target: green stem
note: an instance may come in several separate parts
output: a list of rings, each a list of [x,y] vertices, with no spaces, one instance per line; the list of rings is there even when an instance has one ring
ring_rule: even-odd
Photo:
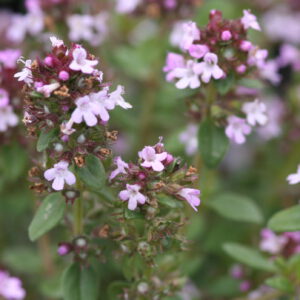
[[[82,197],[80,197],[76,199],[74,205],[74,235],[77,236],[82,235],[83,233],[83,206]]]

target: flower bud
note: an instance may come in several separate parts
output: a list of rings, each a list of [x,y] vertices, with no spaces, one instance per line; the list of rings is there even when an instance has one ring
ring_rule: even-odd
[[[63,81],[67,81],[70,77],[69,73],[68,72],[63,70],[62,72],[61,70],[58,76],[60,80],[61,79]]]
[[[241,42],[240,47],[241,50],[247,52],[251,50],[252,48],[252,43],[249,41],[244,40],[244,41]]]
[[[60,256],[64,256],[68,254],[72,251],[72,245],[71,245],[68,243],[63,243],[59,244],[59,246],[57,250],[57,252]]]
[[[49,56],[47,56],[44,60],[44,62],[47,66],[52,67],[53,67],[53,58]]]
[[[86,247],[88,243],[85,237],[77,237],[79,238],[75,239],[74,243],[77,248],[84,248]]]
[[[149,285],[147,283],[143,282],[141,282],[137,287],[138,292],[142,294],[143,294],[147,293],[149,289]]]
[[[231,39],[232,37],[232,35],[230,31],[228,30],[226,30],[222,32],[221,37],[221,38],[223,41],[227,41]]]
[[[245,65],[243,64],[241,65],[239,65],[236,69],[236,70],[239,74],[243,74],[246,70],[247,69]]]
[[[170,153],[168,153],[166,158],[164,162],[165,165],[167,165],[171,164],[174,160],[173,154],[172,156]]]

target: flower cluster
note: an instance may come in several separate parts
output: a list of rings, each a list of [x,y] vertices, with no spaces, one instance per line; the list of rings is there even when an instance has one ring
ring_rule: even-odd
[[[125,14],[129,14],[133,13],[138,14],[146,14],[152,17],[156,17],[167,14],[173,13],[184,16],[194,7],[200,4],[202,2],[198,0],[144,0],[146,1],[138,0],[116,0],[116,8],[115,8],[118,13]]]
[[[153,206],[157,206],[157,202],[163,194],[181,200],[187,201],[196,212],[200,202],[199,196],[201,191],[188,187],[191,183],[197,179],[196,170],[192,167],[188,169],[184,166],[182,166],[179,160],[174,158],[171,154],[165,151],[163,143],[159,142],[154,146],[146,146],[138,153],[139,159],[138,164],[128,163],[124,162],[120,157],[116,157],[115,162],[117,168],[111,173],[110,178],[111,183],[119,186],[124,189],[119,193],[119,198],[123,201],[128,202],[128,209],[134,210],[139,206],[148,205]]]
[[[118,105],[127,110],[132,106],[123,99],[124,90],[123,86],[118,86],[114,91],[110,91],[110,85],[102,82],[103,73],[95,67],[100,62],[81,46],[75,43],[69,50],[62,40],[51,36],[52,50],[44,59],[38,59],[34,61],[26,60],[23,70],[15,74],[19,81],[25,81],[24,122],[31,136],[48,136],[48,150],[55,166],[44,173],[44,177],[49,181],[53,181],[52,188],[56,190],[63,190],[65,182],[70,185],[75,184],[75,176],[68,170],[68,166],[73,160],[79,165],[83,163],[85,154],[92,153],[103,159],[110,154],[107,144],[109,140],[115,140],[115,134],[108,131],[106,125],[109,118],[109,111],[115,109]]]
[[[9,300],[20,300],[25,299],[26,292],[25,291],[22,286],[22,282],[19,278],[10,276],[6,271],[4,271],[0,270],[0,297]]]

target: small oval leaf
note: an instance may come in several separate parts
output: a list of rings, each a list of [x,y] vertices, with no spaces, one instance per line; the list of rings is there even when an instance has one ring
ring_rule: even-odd
[[[278,232],[295,231],[299,231],[300,229],[300,205],[297,205],[281,211],[275,214],[269,221],[267,226],[272,230]]]
[[[42,130],[39,136],[37,143],[37,151],[40,152],[44,151],[49,145],[55,137],[57,134],[57,130],[55,129],[53,129],[49,131]]]
[[[37,211],[29,227],[29,237],[31,241],[34,241],[57,225],[62,218],[63,217],[66,205],[63,196],[59,193],[52,193],[45,198],[40,206]]]
[[[207,203],[207,205],[217,212],[220,215],[226,218],[237,221],[248,222],[260,224],[263,220],[262,214],[259,208],[254,201],[247,197],[241,195],[230,193],[225,193],[216,197]]]
[[[223,245],[223,250],[230,256],[239,262],[254,268],[271,272],[276,271],[276,268],[273,262],[265,258],[261,253],[254,249],[241,245],[237,243],[227,243]]]
[[[229,141],[224,132],[224,129],[217,127],[211,119],[207,119],[202,123],[200,124],[199,133],[199,147],[200,153],[206,166],[213,168],[217,166],[221,161],[226,153],[229,145]]]

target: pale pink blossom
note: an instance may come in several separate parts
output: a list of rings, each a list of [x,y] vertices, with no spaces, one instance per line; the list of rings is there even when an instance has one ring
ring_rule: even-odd
[[[283,44],[280,49],[280,54],[277,60],[278,65],[281,67],[285,67],[289,65],[291,65],[292,66],[294,70],[300,70],[300,50],[296,47],[292,45],[288,44]]]
[[[128,109],[132,108],[132,105],[124,100],[123,96],[125,94],[124,87],[120,85],[118,85],[115,91],[114,91],[110,93],[109,94],[108,102],[109,100],[113,105],[113,109],[115,106],[119,106],[123,108],[124,109]]]
[[[260,31],[261,31],[260,25],[258,24],[256,16],[251,13],[250,10],[243,10],[243,18],[242,16],[241,21],[243,25],[246,30],[250,28]]]
[[[91,127],[96,125],[98,121],[96,115],[101,113],[102,113],[102,117],[106,117],[104,118],[107,119],[105,112],[101,111],[101,107],[97,112],[95,109],[95,105],[88,95],[76,99],[75,103],[77,107],[76,108],[73,112],[71,116],[71,119],[73,122],[78,124],[84,121],[86,125]],[[107,116],[108,114],[106,110]]]
[[[17,61],[21,54],[21,51],[18,49],[8,49],[0,51],[0,63],[2,63],[5,68],[9,68],[12,69],[16,67],[16,65]]]
[[[246,115],[247,122],[252,126],[254,126],[257,124],[261,125],[265,125],[267,123],[268,119],[266,110],[266,106],[264,103],[257,99],[256,99],[252,102],[243,103],[242,110]]]
[[[121,191],[119,194],[119,198],[124,201],[128,201],[128,209],[130,210],[134,210],[136,209],[138,204],[140,204],[142,205],[146,203],[147,197],[143,195],[143,194],[139,192],[141,188],[141,186],[136,184],[130,185],[131,184],[126,184],[126,190]]]
[[[191,21],[187,21],[189,22],[185,22],[182,26],[182,34],[180,42],[180,48],[184,50],[188,50],[195,40],[200,40],[200,31],[198,28],[196,23]]]
[[[225,133],[228,138],[234,142],[238,144],[244,144],[246,140],[245,135],[247,135],[251,133],[251,128],[246,122],[246,120],[232,115],[227,118],[228,123],[225,130]]]
[[[266,60],[268,56],[268,50],[264,49],[253,48],[249,51],[248,60],[249,61],[247,61],[250,66],[255,66],[259,68],[261,68],[265,66]]]
[[[74,49],[72,54],[73,58],[73,60],[70,65],[70,69],[77,71],[81,71],[82,73],[89,74],[93,73],[94,69],[94,66],[98,64],[98,61],[96,60],[91,60],[87,59],[87,53],[85,49],[81,47],[77,47],[79,48]]]
[[[300,182],[300,165],[298,165],[298,168],[296,173],[290,174],[287,178],[287,180],[290,185],[296,184]]]
[[[65,182],[69,185],[74,185],[76,181],[76,178],[74,174],[68,169],[69,163],[65,161],[61,161],[58,163],[54,164],[54,167],[49,169],[44,172],[44,176],[46,180],[51,181],[53,181],[52,186],[53,189],[58,191],[64,189]]]
[[[162,171],[165,167],[162,162],[163,161],[167,158],[168,152],[156,153],[154,147],[149,146],[145,146],[142,151],[139,152],[139,156],[143,161],[140,165],[146,168],[151,168],[155,171],[158,172]]]
[[[27,29],[27,22],[26,17],[25,15],[21,15],[17,14],[12,16],[11,21],[8,27],[6,34],[6,38],[11,41],[15,43],[19,43],[23,41],[26,35]]]
[[[183,144],[185,145],[185,150],[187,154],[187,155],[191,156],[195,154],[197,152],[198,146],[198,139],[197,134],[198,130],[198,126],[194,124],[189,124],[186,129],[186,130],[179,134],[179,141]]]
[[[166,64],[163,69],[164,72],[167,72],[166,79],[168,81],[172,81],[175,77],[173,73],[174,73],[173,71],[177,68],[184,68],[185,64],[185,61],[183,56],[182,55],[170,52],[169,52],[166,59]]]
[[[92,93],[87,96],[85,96],[90,98],[90,108],[94,115],[99,115],[102,121],[106,122],[110,119],[109,115],[108,110],[112,110],[114,108],[114,104],[109,98],[107,91],[107,89],[105,89],[97,93]]]
[[[26,16],[26,24],[27,32],[33,36],[35,36],[41,32],[43,32],[42,31],[44,27],[44,16],[41,10],[40,12],[30,13],[29,12]]]
[[[194,45],[194,44],[190,46],[188,50],[190,55],[195,58],[199,59],[203,57],[205,57],[203,56],[209,52],[209,48],[205,45],[200,45],[198,44]]]
[[[129,168],[129,165],[125,162],[124,162],[120,156],[119,156],[114,159],[114,163],[118,166],[117,167],[114,171],[113,170],[109,178],[109,180],[111,180],[120,174],[125,174],[128,172],[125,170]]]
[[[66,136],[68,136],[74,133],[76,130],[72,128],[72,127],[74,123],[75,122],[71,119],[67,122],[65,122],[60,125],[60,129],[62,133]]]
[[[51,36],[50,39],[51,43],[53,48],[63,46],[64,44],[63,40],[61,40],[54,36]]]
[[[0,132],[4,132],[10,127],[15,127],[18,123],[18,119],[17,115],[13,112],[13,108],[9,105],[1,107],[0,108]]]
[[[275,254],[279,254],[285,245],[287,241],[287,238],[283,236],[277,235],[272,231],[269,229],[263,229],[261,232],[261,237],[260,248],[261,250],[269,253],[274,255]]]
[[[265,64],[261,67],[259,68],[260,76],[265,79],[271,82],[272,84],[277,85],[280,83],[281,79],[282,79],[280,73],[279,75],[278,65],[276,61],[274,60],[269,60],[265,62]]]
[[[23,287],[22,288],[22,283],[20,279],[19,278],[10,276],[7,272],[3,271],[0,271],[0,298],[4,297],[2,298],[9,300],[21,300],[25,298],[26,294],[26,293]]]
[[[200,190],[196,189],[186,188],[182,188],[178,193],[178,195],[185,199],[195,211],[198,211],[197,206],[201,205],[200,204],[200,200],[199,198],[200,194]]]
[[[216,80],[221,78],[225,75],[224,74],[223,70],[218,66],[218,58],[216,54],[210,52],[204,55],[204,62],[201,62],[195,66],[195,69],[194,69],[197,74],[201,74],[201,78],[203,82],[207,83],[211,80],[212,76]]]
[[[29,60],[24,61],[26,62],[22,61],[24,64],[25,65],[22,71],[18,72],[15,74],[14,75],[15,78],[18,78],[18,81],[23,81],[28,84],[30,85],[33,81],[32,79],[32,75],[31,66],[32,62],[33,61]]]
[[[198,88],[201,84],[199,78],[199,72],[196,67],[197,67],[197,63],[192,60],[189,60],[185,63],[187,64],[183,67],[175,68],[172,72],[172,76],[179,79],[176,84],[177,89],[184,89],[188,87],[192,89]]]
[[[56,90],[60,87],[60,84],[56,82],[55,83],[44,85],[43,85],[39,87],[36,88],[37,92],[42,93],[46,98],[50,97],[51,93]]]
[[[90,41],[93,37],[93,17],[90,15],[75,14],[73,15],[68,16],[67,21],[68,26],[70,30],[69,35],[70,40],[76,42],[83,40]]]
[[[141,0],[116,0],[116,6],[115,8],[118,13],[125,14],[131,13],[136,9],[139,4],[141,4]]]
[[[0,88],[0,107],[4,107],[8,105],[9,103],[9,96],[8,92],[4,89]]]

